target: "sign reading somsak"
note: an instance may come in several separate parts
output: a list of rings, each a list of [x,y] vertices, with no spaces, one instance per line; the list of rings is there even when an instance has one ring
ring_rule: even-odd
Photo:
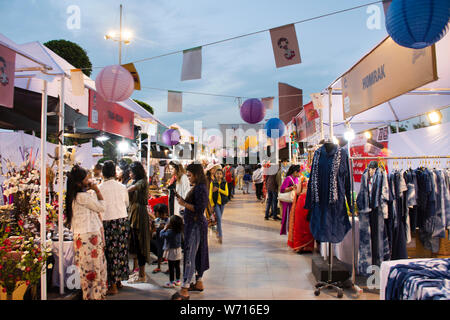
[[[347,72],[341,77],[344,118],[348,118],[417,88],[438,79],[437,75],[435,45],[419,50],[403,47],[397,44],[389,36],[376,47]]]
[[[91,128],[96,129],[118,135],[131,139],[134,139],[134,113],[116,103],[108,102],[103,99],[98,93],[93,90],[89,90],[89,107],[88,126]]]

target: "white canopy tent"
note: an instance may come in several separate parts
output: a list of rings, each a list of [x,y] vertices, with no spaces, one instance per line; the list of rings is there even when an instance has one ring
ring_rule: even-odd
[[[47,137],[47,96],[60,97],[59,104],[59,132],[61,133],[59,141],[59,159],[63,158],[64,130],[64,105],[67,104],[87,117],[89,110],[88,106],[89,100],[88,88],[95,90],[95,81],[84,75],[85,87],[85,94],[81,96],[72,95],[72,86],[71,81],[64,81],[70,78],[70,70],[76,68],[39,42],[32,42],[19,45],[0,33],[0,44],[11,49],[16,52],[15,81],[15,86],[27,90],[42,93],[41,128],[41,137]],[[155,119],[155,117],[130,98],[118,104],[144,119]],[[59,160],[58,177],[59,184],[57,189],[59,193],[58,203],[63,203],[63,162]],[[46,239],[46,202],[41,200],[41,239]],[[40,172],[46,172],[46,139],[41,139],[41,151]],[[41,276],[41,300],[47,300],[46,276],[45,269]],[[60,294],[64,292],[63,262],[61,258],[59,263],[60,285]],[[46,199],[46,175],[41,173],[41,199]],[[59,253],[63,251],[63,237],[59,236]],[[58,223],[58,234],[63,235],[63,224]],[[58,220],[63,222],[63,212],[59,209]],[[63,205],[58,207],[62,209]]]

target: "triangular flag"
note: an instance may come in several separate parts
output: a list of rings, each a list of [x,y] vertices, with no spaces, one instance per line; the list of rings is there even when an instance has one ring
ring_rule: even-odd
[[[123,67],[129,71],[133,78],[134,82],[134,89],[137,90],[141,90],[140,79],[136,69],[133,63],[128,63],[121,66]]]
[[[182,112],[182,92],[174,91],[168,91],[168,112]]]
[[[15,69],[15,65],[16,53],[12,50],[4,46],[0,46],[0,105],[9,108],[13,108],[14,94]]]
[[[277,68],[301,63],[300,51],[299,48],[294,24],[284,26],[275,28],[270,30],[271,37],[273,49],[276,65]]]
[[[304,105],[305,115],[306,113],[306,119],[309,121],[311,121],[319,117],[317,110],[314,109],[314,106],[312,102],[307,103],[309,104]]]
[[[181,81],[199,79],[201,79],[202,63],[202,47],[198,47],[190,49],[183,51],[183,63],[182,68]]]
[[[71,72],[71,76],[72,92],[74,96],[83,96],[85,91],[84,90],[84,83],[83,74],[81,70],[82,69],[71,69],[70,72]]]
[[[274,97],[265,97],[267,98],[262,98],[261,100],[263,104],[264,105],[266,110],[271,110],[273,109],[273,105]]]
[[[315,109],[323,109],[322,96],[320,93],[313,93],[311,94],[310,95],[311,99]]]

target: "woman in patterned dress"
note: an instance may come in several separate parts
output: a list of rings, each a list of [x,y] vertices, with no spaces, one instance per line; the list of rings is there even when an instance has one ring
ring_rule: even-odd
[[[72,228],[74,235],[75,264],[78,268],[80,276],[83,295],[83,300],[104,300],[106,295],[107,287],[107,270],[106,261],[104,253],[104,234],[101,213],[105,211],[104,200],[102,195],[96,184],[89,177],[87,171],[76,164],[69,174],[67,183],[66,204],[66,212],[67,222]]]

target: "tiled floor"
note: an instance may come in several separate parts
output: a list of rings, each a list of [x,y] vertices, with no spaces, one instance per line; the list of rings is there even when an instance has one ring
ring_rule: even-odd
[[[275,299],[288,300],[309,300],[338,299],[335,292],[325,290],[317,298],[314,294],[314,285],[316,281],[311,272],[311,262],[312,254],[296,254],[286,246],[287,236],[279,235],[280,225],[278,221],[264,220],[264,204],[257,202],[254,194],[244,195],[239,193],[225,208],[223,220],[223,243],[219,244],[211,231],[209,235],[210,268],[204,275],[205,292],[199,293],[195,292],[191,293],[191,300],[254,299],[271,300]],[[142,284],[128,284],[123,281],[124,287],[117,295],[109,296],[107,300],[169,299],[176,289],[167,289],[160,287],[168,280],[168,276],[162,273],[156,274],[150,273],[154,266],[147,266],[148,283]],[[362,293],[358,299],[379,299],[379,295],[372,293]],[[346,290],[342,299],[354,299],[351,290]],[[167,265],[163,265],[163,270],[167,269]]]

